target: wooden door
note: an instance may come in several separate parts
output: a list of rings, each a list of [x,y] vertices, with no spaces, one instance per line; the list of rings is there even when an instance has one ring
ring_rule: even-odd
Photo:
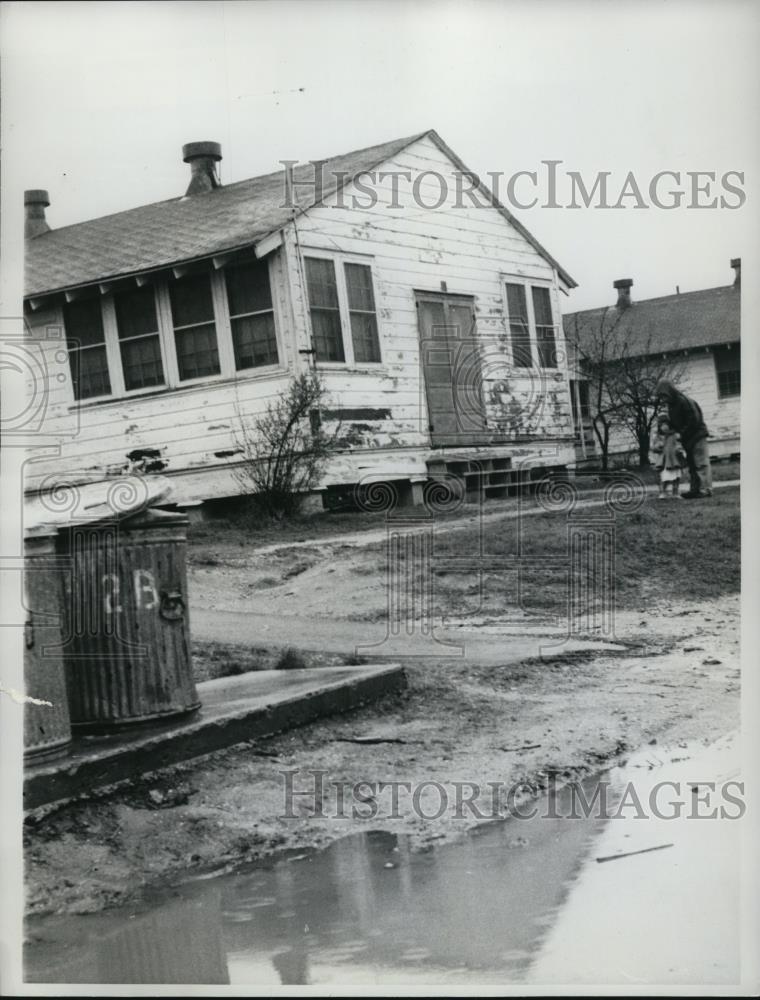
[[[434,447],[483,444],[489,440],[482,390],[482,377],[473,302],[468,297],[418,293],[417,304],[422,370],[425,385],[431,442]]]

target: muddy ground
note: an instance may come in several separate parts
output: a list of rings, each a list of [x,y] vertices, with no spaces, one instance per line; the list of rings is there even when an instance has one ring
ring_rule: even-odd
[[[250,861],[279,850],[321,845],[360,828],[410,834],[418,849],[459,836],[478,820],[470,809],[457,809],[454,783],[521,785],[526,793],[540,791],[555,774],[562,781],[597,770],[647,744],[714,739],[739,726],[738,490],[728,489],[713,506],[693,506],[689,517],[651,502],[620,527],[619,551],[636,557],[618,561],[617,651],[594,649],[514,662],[505,652],[504,663],[424,659],[407,662],[409,690],[356,712],[188,762],[104,797],[67,806],[44,817],[29,817],[25,833],[29,912],[90,912],[122,901],[154,885]],[[242,654],[203,639],[201,609],[287,617],[291,600],[295,622],[334,621],[337,635],[349,625],[376,621],[385,607],[381,539],[288,544],[265,550],[229,526],[197,533],[190,550],[190,583],[200,675],[209,676],[240,660]],[[557,635],[564,588],[545,575],[522,589],[521,604],[496,574],[493,585],[443,576],[437,593],[447,614],[518,614]],[[543,553],[562,543],[566,526],[539,512],[532,538]],[[324,817],[316,816],[314,793],[288,800],[283,772],[293,772],[296,788],[314,790],[314,769],[324,772]],[[416,801],[402,791],[394,816],[389,796],[376,782],[428,783]],[[506,554],[512,547],[509,509],[494,517],[488,532]],[[263,641],[245,662],[245,669],[271,666],[277,649]],[[335,818],[334,782],[350,788],[369,781],[348,796],[342,817]],[[470,528],[450,533],[453,548],[471,545]],[[449,794],[447,808],[435,818],[441,798],[432,781],[440,782]],[[314,655],[337,663],[329,648]]]

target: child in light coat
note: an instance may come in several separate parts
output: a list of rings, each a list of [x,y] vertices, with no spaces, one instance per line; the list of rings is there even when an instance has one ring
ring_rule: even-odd
[[[680,490],[681,472],[686,463],[686,456],[680,442],[679,436],[675,431],[667,418],[663,417],[658,421],[658,430],[653,447],[653,452],[659,456],[659,499],[664,499],[669,496],[680,499]]]

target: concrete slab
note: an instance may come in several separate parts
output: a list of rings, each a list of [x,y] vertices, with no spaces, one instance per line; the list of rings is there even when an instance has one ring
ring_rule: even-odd
[[[406,687],[406,676],[401,665],[385,663],[282,671],[259,671],[200,683],[197,688],[203,707],[179,720],[96,736],[76,736],[71,752],[60,759],[25,766],[24,808],[28,810],[122,782],[151,771],[245,741],[302,725],[318,718],[347,711]]]

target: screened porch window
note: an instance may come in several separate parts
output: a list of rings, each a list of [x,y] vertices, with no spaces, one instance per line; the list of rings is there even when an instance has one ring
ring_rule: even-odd
[[[96,297],[67,303],[64,308],[64,320],[74,396],[78,400],[111,394],[111,386],[108,367],[100,298]]]
[[[155,295],[152,285],[117,293],[114,298],[114,302],[125,389],[131,390],[164,384],[164,376]]]
[[[326,259],[307,257],[305,261],[310,311],[316,360],[325,362],[345,362],[345,357],[342,334],[339,300],[334,261]]]
[[[229,309],[236,370],[278,364],[278,355],[268,261],[252,261],[225,268],[225,280]]]
[[[206,376],[219,374],[220,368],[210,276],[202,274],[192,274],[172,280],[169,285],[178,368],[180,381]]]

